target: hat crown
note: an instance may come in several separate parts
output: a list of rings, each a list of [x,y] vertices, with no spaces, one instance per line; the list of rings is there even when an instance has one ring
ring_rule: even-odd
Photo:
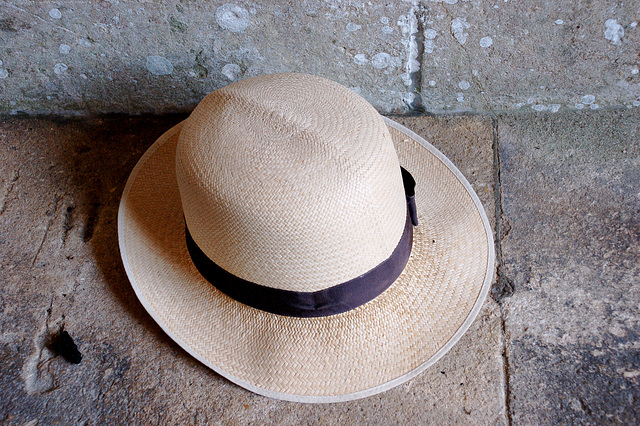
[[[406,219],[406,205],[399,162],[387,126],[374,108],[362,98],[344,86],[319,77],[292,73],[260,76],[234,83],[208,95],[192,113],[181,132],[176,155],[176,171],[185,219],[194,241],[211,260],[227,271],[241,278],[264,286],[294,291],[312,292],[346,282],[372,269],[390,256],[402,235]]]

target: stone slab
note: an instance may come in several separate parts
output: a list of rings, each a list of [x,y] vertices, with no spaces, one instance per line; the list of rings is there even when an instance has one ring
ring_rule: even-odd
[[[123,112],[130,113],[191,111],[206,94],[235,80],[266,73],[290,71],[307,72],[335,80],[360,93],[383,112],[409,110],[418,89],[407,70],[410,56],[409,41],[411,34],[411,5],[401,1],[386,3],[375,2],[310,0],[301,3],[265,0],[232,3],[173,0],[159,2],[119,1],[103,1],[43,2],[31,0],[20,0],[0,3],[0,112],[48,113]]]
[[[340,82],[365,96],[379,111],[399,113],[425,110],[431,112],[528,110],[554,112],[567,109],[599,109],[640,106],[640,61],[636,52],[640,41],[640,0],[587,2],[522,0],[396,0],[385,2],[350,0],[309,0],[302,2],[259,0],[231,3],[190,0],[140,1],[127,0],[55,2],[19,0],[0,3],[0,113],[75,114],[118,112],[137,114],[190,111],[206,94],[233,81],[264,73],[291,71],[313,73]]]
[[[124,272],[117,246],[117,205],[127,177],[140,156],[160,134],[184,117],[109,117],[74,120],[6,118],[0,123],[0,359],[3,366],[0,375],[0,421],[7,424],[304,424],[452,424],[457,423],[506,424],[501,321],[497,304],[489,299],[471,329],[445,357],[412,381],[382,394],[353,402],[321,405],[300,404],[278,401],[255,395],[223,379],[191,357],[162,332],[138,302]],[[493,222],[492,121],[478,118],[423,118],[401,120],[450,155],[478,190]],[[62,328],[70,334],[84,357],[79,364],[72,364],[48,350],[49,337]]]
[[[600,2],[514,0],[422,0],[415,9],[421,25],[417,36],[423,39],[421,92],[423,106],[428,111],[503,111],[507,110],[552,111],[626,106],[633,108],[640,106],[640,82],[638,48],[640,44],[640,30],[638,26],[640,2],[636,0],[621,2],[604,1]]]
[[[502,257],[504,264],[500,279],[513,287],[513,295],[502,297],[508,346],[509,404],[512,421],[517,424],[638,424],[640,419],[640,200],[640,115],[637,111],[542,114],[528,117],[511,115],[500,117],[498,130],[500,150],[503,222]]]

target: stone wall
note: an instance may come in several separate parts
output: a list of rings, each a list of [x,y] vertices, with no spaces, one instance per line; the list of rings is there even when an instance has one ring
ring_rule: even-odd
[[[161,113],[191,110],[205,94],[238,79],[269,72],[298,71],[325,76],[354,89],[384,113],[533,110],[554,112],[564,109],[640,107],[640,0],[616,1],[459,0],[370,1],[310,0],[236,0],[232,3],[186,0],[33,1],[0,1],[0,113]]]

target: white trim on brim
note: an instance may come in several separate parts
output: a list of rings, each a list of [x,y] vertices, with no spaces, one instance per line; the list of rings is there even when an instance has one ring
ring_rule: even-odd
[[[158,142],[162,140],[167,140],[181,129],[184,122],[177,125],[168,131],[153,145],[144,154],[132,171],[124,190],[119,208],[118,219],[118,235],[119,245],[126,273],[138,298],[143,306],[151,316],[169,336],[192,356],[222,376],[234,383],[255,393],[269,397],[289,401],[311,403],[327,403],[348,401],[358,399],[380,393],[399,385],[415,377],[439,360],[462,336],[468,329],[479,313],[486,298],[493,279],[495,258],[494,241],[489,221],[480,201],[474,190],[458,169],[438,150],[414,132],[388,118],[383,117],[386,124],[404,134],[409,138],[418,143],[436,157],[449,169],[462,184],[473,201],[482,220],[486,234],[488,249],[487,263],[484,281],[471,310],[463,323],[448,341],[433,355],[425,362],[407,373],[377,386],[351,393],[339,395],[319,396],[300,395],[277,392],[259,387],[228,373],[206,359],[177,335],[163,322],[147,300],[135,280],[129,261],[129,257],[125,249],[123,229],[125,218],[126,203],[135,178],[144,166],[147,159],[161,146]]]

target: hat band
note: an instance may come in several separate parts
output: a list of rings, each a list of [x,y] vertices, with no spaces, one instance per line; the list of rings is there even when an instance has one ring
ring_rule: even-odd
[[[264,311],[279,315],[297,317],[319,317],[339,314],[353,309],[373,299],[383,292],[399,277],[407,263],[411,252],[413,232],[409,213],[407,219],[402,237],[390,257],[366,273],[346,282],[316,292],[299,292],[268,287],[245,280],[227,271],[208,258],[191,237],[189,230],[185,226],[187,247],[192,260],[200,274],[219,290],[239,302]]]
[[[272,288],[248,281],[232,274],[215,263],[204,253],[193,239],[185,223],[185,231],[187,247],[192,260],[197,269],[203,277],[219,290],[237,301],[257,309],[279,315],[304,318],[329,316],[349,311],[372,300],[382,293],[400,276],[406,265],[411,253],[413,237],[412,224],[417,226],[417,215],[415,210],[414,191],[415,182],[409,173],[403,169],[403,178],[407,202],[407,212],[404,230],[399,242],[389,258],[367,272],[346,282],[313,292],[301,292]]]

